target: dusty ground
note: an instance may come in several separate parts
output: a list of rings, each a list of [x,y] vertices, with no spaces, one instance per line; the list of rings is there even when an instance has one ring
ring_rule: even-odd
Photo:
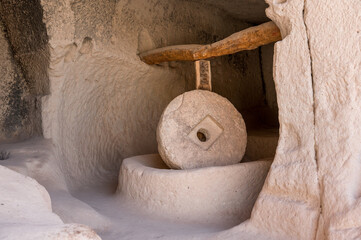
[[[111,180],[97,179],[95,184],[84,185],[76,189],[69,190],[65,181],[66,176],[60,170],[59,165],[55,159],[53,152],[53,146],[51,141],[39,138],[15,144],[4,144],[0,145],[0,150],[9,157],[5,160],[1,160],[0,164],[22,174],[33,178],[43,185],[49,193],[51,198],[53,211],[66,223],[81,223],[89,226],[95,230],[104,240],[127,239],[178,239],[205,238],[213,233],[228,229],[239,224],[240,219],[234,218],[226,218],[212,219],[211,223],[199,223],[173,220],[166,216],[156,215],[148,213],[129,201],[115,194],[118,182],[116,178]],[[263,141],[270,141],[267,137]],[[42,215],[37,215],[40,220]],[[23,193],[19,192],[20,197]],[[272,141],[277,140],[275,137]]]

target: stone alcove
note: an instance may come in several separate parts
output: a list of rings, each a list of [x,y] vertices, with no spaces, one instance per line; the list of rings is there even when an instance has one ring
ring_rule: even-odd
[[[31,3],[7,1],[2,4],[2,18],[7,38],[9,53],[22,57],[12,63],[15,69],[38,73],[39,66],[48,69],[42,77],[34,77],[27,86],[28,96],[34,96],[37,102],[36,109],[33,102],[27,105],[28,109],[37,113],[36,118],[32,115],[21,116],[31,122],[22,129],[36,129],[37,124],[42,123],[42,134],[45,140],[40,137],[19,145],[5,145],[11,155],[5,166],[34,178],[47,189],[52,199],[53,210],[66,223],[74,222],[86,224],[98,231],[101,236],[109,234],[104,229],[109,228],[109,218],[93,208],[98,208],[87,191],[105,198],[115,190],[117,184],[120,164],[124,158],[158,151],[154,133],[160,116],[168,103],[179,94],[194,89],[194,63],[176,62],[149,67],[138,59],[137,53],[152,48],[176,44],[209,43],[223,39],[233,33],[268,20],[264,14],[265,3],[255,4],[252,9],[262,12],[248,17],[244,9],[242,16],[235,15],[232,4],[219,6],[214,2],[190,1],[173,1],[161,2],[136,0],[132,1],[71,1],[57,2],[51,1],[33,2],[31,6],[40,6],[31,10],[27,5]],[[254,50],[217,58],[211,61],[214,92],[228,98],[244,116],[249,132],[249,147],[244,162],[273,157],[278,137],[277,106],[272,74],[273,45]],[[182,226],[192,232],[211,232],[237,225],[242,220],[238,219],[222,224],[206,224],[198,223],[197,229],[188,224]],[[137,213],[122,225],[129,228],[132,221],[142,218],[155,228],[147,234],[165,231],[154,226],[160,221],[150,216]],[[19,136],[10,134],[5,141],[15,141],[39,136],[39,132],[31,130],[28,135]],[[23,28],[30,29],[34,26],[37,31],[29,33],[32,37],[21,42],[15,40]],[[42,23],[30,23],[21,21],[31,15],[42,16]],[[20,159],[25,157],[21,149],[30,144],[28,153],[31,157],[24,166]],[[22,56],[31,56],[32,53],[45,58],[29,62]],[[126,207],[121,204],[125,216],[131,215]],[[32,41],[40,36],[46,36],[43,42]],[[56,181],[49,179],[50,174],[58,176]],[[135,230],[144,226],[131,225]],[[178,223],[170,227],[177,230]],[[237,10],[245,5],[236,5]],[[41,54],[32,50],[38,48]],[[29,77],[24,73],[24,80]]]
[[[171,99],[192,88],[194,80],[193,65],[188,63],[171,63],[150,67],[139,60],[137,53],[146,49],[176,44],[209,43],[218,40],[247,27],[267,21],[264,11],[267,6],[263,1],[164,1],[148,0],[116,1],[112,0],[14,1],[1,1],[1,32],[3,67],[6,84],[1,86],[1,126],[1,150],[11,154],[0,164],[32,178],[45,187],[51,198],[51,203],[46,191],[33,181],[2,167],[2,177],[13,184],[13,200],[3,199],[8,205],[17,200],[20,206],[26,206],[19,216],[5,215],[16,223],[25,214],[28,234],[64,231],[72,235],[78,229],[88,234],[87,239],[97,239],[95,233],[88,228],[63,223],[83,223],[96,230],[103,239],[122,238],[145,239],[162,237],[236,239],[349,239],[357,235],[359,204],[359,133],[358,128],[360,97],[358,86],[361,59],[354,49],[359,49],[360,7],[357,1],[342,1],[332,4],[328,1],[269,1],[268,15],[279,27],[284,39],[273,46],[212,60],[214,91],[228,98],[244,116],[254,147],[245,162],[273,155],[275,146],[265,146],[264,138],[271,136],[273,143],[277,142],[279,120],[280,138],[275,159],[249,220],[227,231],[222,231],[241,222],[224,225],[212,225],[181,223],[172,224],[137,211],[113,197],[122,158],[156,152],[155,130],[160,114]],[[17,182],[36,190],[25,192],[35,203],[28,205],[16,196],[24,190]],[[15,227],[6,229],[9,236],[15,236],[19,230]],[[262,153],[258,146],[273,150],[265,156],[255,155]],[[31,213],[36,210],[45,218],[34,219]],[[277,104],[274,90],[271,76],[273,74],[277,91]],[[38,229],[41,220],[52,227]],[[19,140],[29,140],[16,144],[2,144]],[[347,44],[340,44],[345,36],[349,39]],[[1,218],[0,227],[8,223]],[[49,211],[51,205],[57,216]]]

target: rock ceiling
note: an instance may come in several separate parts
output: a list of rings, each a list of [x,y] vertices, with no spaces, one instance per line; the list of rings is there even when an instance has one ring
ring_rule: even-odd
[[[264,0],[187,0],[189,1],[198,2],[215,6],[226,11],[233,16],[242,20],[255,24],[263,23],[269,20],[266,15],[265,12],[267,5]]]

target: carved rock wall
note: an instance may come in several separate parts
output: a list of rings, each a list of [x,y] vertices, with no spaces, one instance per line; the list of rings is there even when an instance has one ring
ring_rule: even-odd
[[[361,1],[339,1],[330,3],[329,1],[313,1],[307,0],[305,7],[305,21],[308,34],[311,56],[315,104],[315,122],[316,158],[318,165],[318,175],[321,192],[321,214],[318,239],[358,239],[361,235],[361,222],[360,218],[361,210],[361,178],[360,174],[361,168],[361,130],[360,126],[361,118],[361,57],[360,53],[361,47]]]
[[[107,177],[116,177],[122,159],[131,156],[157,152],[157,147],[155,134],[158,121],[163,110],[172,99],[183,92],[194,88],[195,79],[193,63],[172,63],[159,66],[149,66],[138,60],[137,52],[150,48],[176,44],[197,43],[212,43],[250,25],[230,17],[219,9],[188,2],[147,0],[119,1],[51,1],[43,0],[44,20],[48,32],[51,49],[50,70],[51,94],[43,99],[43,121],[44,137],[52,139],[57,147],[57,156],[64,172],[69,173],[69,184],[94,180],[94,176]],[[245,109],[263,104],[263,93],[258,49],[213,60],[212,69],[214,91],[226,97],[240,109]]]
[[[359,239],[361,235],[360,220],[360,134],[360,105],[361,58],[359,53],[361,38],[360,31],[361,5],[359,1],[326,1],[308,0],[304,1],[267,1],[270,5],[266,13],[280,27],[284,40],[275,44],[274,69],[274,77],[279,108],[280,137],[275,158],[264,186],[253,210],[251,219],[237,227],[220,235],[221,238],[238,239],[278,239]]]
[[[17,61],[14,60],[12,48],[8,41],[6,29],[0,17],[0,97],[0,143],[22,140],[41,133],[41,126],[40,109],[39,100],[30,93],[29,84],[24,78],[22,70]]]

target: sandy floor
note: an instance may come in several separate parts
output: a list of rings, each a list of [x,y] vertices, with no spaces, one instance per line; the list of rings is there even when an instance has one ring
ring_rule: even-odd
[[[206,234],[212,233],[224,230],[236,225],[238,224],[234,222],[225,223],[221,221],[217,224],[210,225],[189,223],[173,222],[168,219],[157,218],[140,211],[129,203],[115,198],[113,192],[113,187],[109,184],[102,186],[84,189],[78,192],[75,196],[79,199],[85,202],[110,219],[111,223],[108,230],[102,231],[97,233],[105,240],[122,239],[179,239],[202,238],[207,236]]]
[[[96,186],[84,186],[80,189],[68,191],[63,178],[57,169],[51,149],[53,147],[49,141],[41,139],[34,139],[30,141],[14,144],[0,145],[0,150],[10,152],[9,159],[0,161],[0,164],[35,179],[46,188],[49,193],[52,200],[53,210],[66,223],[80,223],[88,225],[94,229],[104,240],[127,239],[207,239],[210,234],[224,230],[239,224],[236,220],[226,222],[221,219],[217,222],[212,224],[190,223],[179,222],[164,218],[151,216],[130,203],[115,196],[115,190],[117,186],[117,180],[105,182],[101,182]]]

